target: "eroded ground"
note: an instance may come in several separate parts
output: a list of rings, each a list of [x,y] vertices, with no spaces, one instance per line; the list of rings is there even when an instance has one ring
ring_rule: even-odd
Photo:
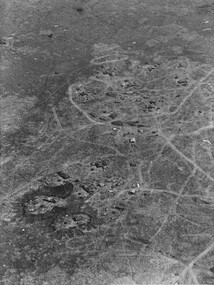
[[[91,284],[95,285],[178,284],[214,284],[214,278],[214,110],[214,70],[213,33],[214,1],[109,0],[55,1],[43,0],[1,1],[1,23],[1,76],[0,118],[1,122],[1,192],[0,269],[1,285],[76,285]]]

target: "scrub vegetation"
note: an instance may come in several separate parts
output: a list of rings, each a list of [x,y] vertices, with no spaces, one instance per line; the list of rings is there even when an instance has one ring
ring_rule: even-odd
[[[120,1],[104,2],[100,1],[60,1],[47,2],[49,9],[55,8],[54,20],[58,20],[56,10],[60,8],[65,13],[68,5],[73,18],[64,22],[70,27],[69,36],[50,27],[37,34],[41,41],[39,45],[40,51],[35,51],[34,56],[43,56],[46,50],[50,60],[57,51],[63,55],[67,50],[63,45],[63,37],[67,37],[66,43],[75,42],[76,48],[83,53],[82,45],[89,49],[86,67],[73,70],[75,62],[65,63],[71,55],[67,53],[63,61],[42,69],[41,62],[32,73],[32,96],[26,93],[26,81],[20,88],[19,96],[15,101],[10,93],[1,99],[6,110],[0,115],[4,117],[1,166],[2,172],[0,242],[0,285],[81,285],[86,284],[101,285],[160,284],[164,285],[189,284],[214,284],[214,151],[214,127],[213,108],[214,70],[213,63],[202,56],[209,53],[209,49],[201,51],[201,56],[197,57],[189,51],[197,44],[205,49],[207,41],[200,45],[203,37],[195,27],[192,15],[192,31],[187,20],[182,27],[179,23],[191,10],[198,20],[213,13],[213,5],[199,3],[192,7],[171,0],[165,5],[155,1]],[[5,55],[19,53],[22,42],[20,38],[10,46],[4,38],[0,43]],[[33,1],[29,6],[25,3],[26,13],[37,7],[39,1]],[[104,33],[117,27],[109,41]],[[100,26],[103,37],[98,33],[96,21],[105,26]],[[172,22],[171,13],[177,16],[177,23]],[[23,56],[26,61],[33,57],[31,53]],[[40,78],[41,87],[36,85],[34,78]],[[79,21],[87,22],[90,27],[79,25]],[[21,5],[15,0],[15,9]],[[138,36],[144,30],[145,38]],[[45,68],[49,74],[40,74]],[[124,38],[132,42],[131,48]],[[82,27],[78,35],[76,27]],[[13,62],[17,70],[21,67]],[[186,52],[187,41],[190,48]],[[137,39],[133,44],[132,37]],[[36,39],[31,35],[29,39]]]

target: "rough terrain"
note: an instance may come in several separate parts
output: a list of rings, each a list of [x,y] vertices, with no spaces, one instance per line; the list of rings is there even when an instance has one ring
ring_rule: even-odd
[[[6,285],[137,285],[214,284],[214,29],[214,1],[152,0],[1,0],[0,16],[1,77],[0,82],[1,167],[0,210],[0,285]]]

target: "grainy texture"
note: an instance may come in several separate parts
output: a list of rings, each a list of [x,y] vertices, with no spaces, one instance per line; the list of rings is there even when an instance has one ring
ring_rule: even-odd
[[[0,285],[7,285],[137,285],[214,284],[214,152],[214,120],[213,116],[214,98],[214,39],[213,35],[214,11],[214,1],[150,0],[2,0],[0,4],[0,47],[1,51],[0,112],[1,127],[0,252]]]

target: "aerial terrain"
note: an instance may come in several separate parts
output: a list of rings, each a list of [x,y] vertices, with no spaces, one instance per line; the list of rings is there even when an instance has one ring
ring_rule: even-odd
[[[214,284],[214,1],[209,0],[0,0],[0,48],[1,52],[0,103],[1,172],[0,178],[0,285],[151,285]]]

